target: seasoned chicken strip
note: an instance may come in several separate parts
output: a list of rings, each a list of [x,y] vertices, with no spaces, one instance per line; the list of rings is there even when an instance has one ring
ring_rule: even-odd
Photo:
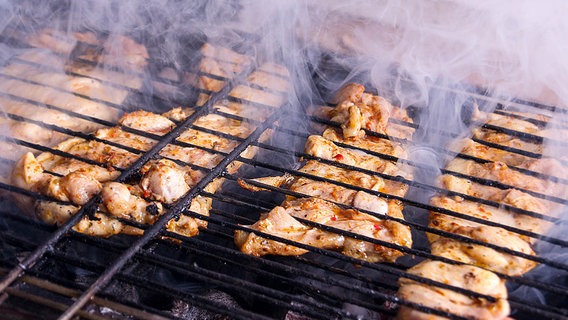
[[[429,279],[441,283],[468,290],[495,298],[495,302],[467,296],[449,289],[441,288],[405,278],[399,280],[401,287],[397,295],[402,299],[458,316],[474,319],[485,319],[490,320],[507,319],[510,309],[507,299],[507,291],[505,285],[505,281],[493,273],[474,266],[464,265],[452,265],[436,261],[427,260],[408,270],[410,274]],[[433,320],[446,318],[439,316],[422,312],[402,305],[396,319],[424,319]]]
[[[445,169],[474,177],[496,181],[510,186],[561,198],[568,198],[568,186],[564,184],[532,175],[525,174],[516,170],[512,170],[507,164],[497,161],[483,164],[470,160],[456,158],[448,163]],[[568,169],[559,164],[557,160],[546,158],[530,160],[521,167],[531,168],[536,172],[544,173],[545,167],[556,168],[554,171],[555,176],[560,177],[568,176]]]
[[[534,261],[508,254],[486,247],[449,239],[433,234],[428,234],[432,248],[432,252],[440,256],[472,264],[501,273],[512,275],[521,275],[537,265]],[[471,238],[526,254],[534,255],[529,239],[499,227],[494,227],[439,213],[432,212],[430,216],[430,227]],[[519,217],[505,210],[467,201],[457,201],[447,197],[434,197],[431,201],[431,205],[465,214],[478,218],[501,223],[528,230],[532,225],[525,225],[525,218]],[[542,228],[536,223],[532,223],[533,228]]]
[[[331,141],[317,135],[313,135],[308,137],[305,148],[305,152],[311,155],[328,160],[336,161],[345,164],[364,169],[382,173],[394,176],[401,176],[408,179],[412,179],[412,175],[408,167],[401,164],[397,165],[396,163],[378,158],[378,157],[370,155],[362,151],[340,147],[335,144]]]
[[[407,158],[407,150],[402,144],[391,140],[370,136],[366,136],[363,138],[354,137],[344,138],[339,129],[335,128],[327,128],[321,136],[331,141],[349,145],[385,155],[389,155],[395,157],[405,159]]]
[[[357,194],[364,194],[377,199],[369,210],[384,213],[384,211],[377,208],[385,208],[386,200],[363,191],[359,191],[328,182],[314,180],[307,177],[294,177],[290,175],[286,175],[278,177],[264,177],[251,180],[277,187],[285,186],[289,190],[311,196],[318,197],[349,205],[354,205],[353,202]],[[303,167],[299,169],[300,172],[315,176],[320,177],[374,191],[395,195],[403,196],[406,190],[407,186],[398,182],[370,175],[357,171],[343,169],[332,165],[321,163],[315,160],[309,160]],[[242,187],[252,191],[260,191],[264,189],[257,187],[240,180],[239,183]],[[360,207],[362,210],[367,208]]]
[[[365,132],[360,129],[364,129],[394,137],[403,138],[408,138],[414,131],[414,129],[407,127],[395,125],[387,125],[390,118],[411,122],[410,118],[400,109],[395,107],[382,97],[364,92],[364,86],[357,84],[348,84],[336,95],[337,106],[327,112],[319,111],[332,121],[341,123],[344,138],[348,138],[358,136],[365,136]]]
[[[469,139],[465,139],[456,142],[449,146],[449,150],[478,158],[495,162],[502,162],[510,166],[521,166],[526,163],[534,160],[534,158],[524,155],[491,147]]]
[[[304,198],[284,202],[282,206],[277,207],[265,215],[256,223],[248,227],[252,229],[319,248],[337,250],[348,256],[372,262],[385,261],[392,262],[402,255],[400,251],[368,242],[347,237],[305,225],[293,218],[301,218],[324,225],[403,246],[411,246],[409,235],[401,236],[400,232],[405,233],[403,228],[393,227],[393,222],[379,219],[352,209],[345,210],[336,205],[318,198]],[[235,243],[245,253],[257,256],[269,254],[290,255],[297,255],[306,253],[308,251],[276,241],[265,239],[251,232],[235,230]],[[389,203],[388,212],[396,212],[398,216],[402,217],[399,204],[393,201]]]
[[[480,128],[472,129],[474,138],[503,146],[516,149],[538,154],[542,154],[544,149],[542,144],[534,142],[526,141],[522,139],[515,137],[505,133],[492,130],[484,129]]]

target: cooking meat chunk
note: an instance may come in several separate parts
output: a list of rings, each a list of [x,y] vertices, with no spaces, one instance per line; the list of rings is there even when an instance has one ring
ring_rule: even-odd
[[[404,159],[407,158],[407,150],[402,144],[394,141],[373,136],[365,136],[364,138],[354,137],[344,138],[339,129],[335,128],[327,128],[322,135],[324,138],[334,142],[345,144],[378,153]]]
[[[400,176],[409,179],[413,178],[409,168],[401,164],[396,164],[390,161],[384,160],[374,156],[372,156],[362,151],[340,147],[335,144],[331,141],[317,135],[313,135],[308,138],[305,148],[305,152],[311,155],[328,160],[336,161],[345,164],[364,169],[382,173],[394,176]]]
[[[495,126],[512,130],[524,133],[534,134],[538,134],[541,129],[537,125],[532,122],[506,115],[495,113],[489,113],[480,111],[478,108],[475,108],[471,119],[481,122]],[[518,116],[523,115],[530,115],[527,113],[517,113]],[[541,116],[539,120],[544,120]]]
[[[512,148],[538,154],[543,154],[544,147],[542,144],[523,140],[524,139],[517,138],[506,133],[485,129],[477,128],[473,130],[473,137],[477,139],[500,145],[505,147]]]
[[[513,187],[523,189],[561,198],[566,198],[568,195],[568,187],[563,184],[532,175],[525,174],[517,170],[512,170],[507,164],[497,161],[483,164],[460,158],[456,158],[448,163],[446,169],[452,171],[475,177],[496,181]],[[531,168],[536,172],[544,173],[545,168],[555,168],[554,172],[555,176],[560,177],[566,176],[568,172],[566,168],[559,164],[557,160],[546,158],[532,160],[522,165],[522,167]]]
[[[458,293],[450,289],[436,287],[435,285],[429,285],[405,278],[398,280],[401,286],[398,295],[401,299],[455,315],[473,319],[506,319],[510,311],[510,307],[507,301],[507,291],[505,285],[505,281],[493,273],[471,265],[451,265],[436,261],[427,260],[407,270],[410,274],[433,280],[437,282],[468,290],[495,298],[495,302]],[[397,319],[444,319],[446,318],[422,312],[402,305],[397,317]]]
[[[104,39],[91,32],[76,32],[72,33],[54,29],[46,28],[32,34],[25,36],[27,42],[34,47],[46,49],[64,56],[71,56],[76,59],[80,58],[95,63],[102,63],[106,65],[122,68],[126,70],[139,71],[146,66],[149,55],[146,48],[132,39],[123,35],[115,34]]]
[[[467,263],[473,264],[491,270],[510,275],[521,275],[536,266],[536,262],[513,255],[501,252],[491,248],[448,239],[434,234],[428,234],[432,248],[432,252],[444,257]],[[531,245],[532,240],[501,228],[487,225],[431,211],[430,218],[430,227],[481,241],[487,243],[506,248],[523,254],[534,255]],[[434,206],[458,212],[478,218],[501,223],[523,229],[536,228],[538,232],[542,225],[536,221],[532,220],[532,224],[527,223],[525,217],[508,212],[504,209],[496,208],[469,201],[457,201],[447,197],[433,197],[430,203]]]
[[[395,107],[383,97],[364,92],[364,88],[362,85],[350,83],[343,87],[334,99],[337,103],[336,107],[329,110],[325,109],[318,111],[322,116],[340,124],[345,139],[358,136],[364,138],[365,132],[361,130],[364,129],[394,137],[405,139],[410,138],[415,129],[407,126],[389,123],[390,118],[396,119],[411,123],[412,121],[405,111],[397,107]]]
[[[200,48],[201,58],[198,69],[202,74],[187,73],[183,75],[184,81],[197,88],[213,92],[217,92],[225,86],[226,80],[229,80],[249,66],[251,62],[249,57],[224,47],[206,43]],[[196,105],[201,106],[209,99],[208,93],[200,93]]]
[[[152,224],[156,221],[158,217],[163,211],[163,205],[159,202],[148,201],[142,197],[142,191],[140,187],[135,185],[131,185],[115,182],[109,182],[105,183],[101,195],[105,211],[116,217],[126,219],[132,219],[139,223],[148,224]]]
[[[197,181],[192,180],[191,173],[186,175],[184,168],[177,166],[173,161],[162,159],[155,162],[151,162],[145,165],[141,170],[143,177],[140,183],[144,192],[147,196],[147,198],[167,203],[172,203],[183,196],[190,189],[190,185],[194,185]]]
[[[118,111],[100,102],[89,99],[89,95],[104,95],[103,90],[95,88],[102,86],[97,80],[69,76],[52,72],[43,72],[38,69],[34,72],[28,70],[21,64],[11,64],[4,68],[14,76],[0,82],[0,91],[8,95],[0,98],[0,102],[5,112],[26,118],[31,120],[59,126],[73,130],[87,132],[101,127],[95,122],[83,120],[72,114],[53,109],[46,109],[42,104],[48,104],[64,110],[69,110],[79,114],[114,122],[118,117]],[[67,136],[63,134],[34,124],[29,121],[25,122],[13,120],[8,118],[4,118],[0,121],[0,125],[7,126],[11,135],[15,138],[43,145],[52,145],[61,141]],[[3,144],[4,155],[17,158],[21,153],[21,148],[12,144]],[[39,83],[29,82],[35,79],[49,79],[49,86]]]
[[[342,186],[329,182],[319,181],[302,176],[296,177],[288,175],[277,177],[264,177],[251,180],[277,187],[286,186],[289,190],[311,196],[322,198],[347,205],[356,206],[355,201],[361,204],[365,203],[374,209],[368,209],[385,215],[386,211],[378,208],[386,209],[386,200],[363,191],[358,191],[352,188]],[[396,195],[404,195],[406,185],[390,180],[381,178],[377,176],[372,176],[358,171],[348,170],[313,160],[309,160],[303,167],[299,169],[300,172],[366,189]],[[252,191],[261,191],[263,187],[256,187],[241,180],[239,182],[242,187]],[[363,206],[358,208],[366,210]],[[362,200],[372,198],[374,200]]]
[[[301,218],[327,226],[392,243],[402,246],[411,246],[411,241],[408,234],[391,221],[380,219],[353,209],[342,209],[338,206],[318,198],[303,198],[301,199],[287,201],[261,217],[259,221],[248,227],[252,229],[315,247],[339,251],[348,256],[372,262],[385,261],[393,262],[403,254],[399,251],[391,248],[352,238],[306,225],[294,218]],[[272,240],[266,239],[254,233],[241,230],[235,230],[235,243],[245,253],[257,256],[269,254],[288,255],[294,255],[305,254],[307,250]],[[388,208],[389,212],[396,212],[398,216],[402,216],[399,203],[391,201]]]
[[[452,144],[449,148],[452,152],[460,153],[478,158],[495,162],[501,162],[506,164],[509,166],[521,166],[526,163],[531,162],[534,158],[524,155],[491,147],[469,139],[463,139]]]

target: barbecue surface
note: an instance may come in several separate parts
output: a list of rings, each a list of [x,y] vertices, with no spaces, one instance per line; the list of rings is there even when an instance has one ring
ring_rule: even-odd
[[[220,159],[215,166],[201,169],[205,175],[182,199],[167,207],[165,213],[151,226],[128,221],[121,221],[145,231],[142,236],[117,235],[109,238],[91,237],[71,230],[82,217],[91,215],[96,205],[97,197],[82,206],[73,218],[57,228],[23,213],[14,203],[13,197],[52,200],[43,195],[18,188],[9,182],[0,184],[5,191],[0,226],[2,290],[0,309],[4,318],[66,317],[131,319],[189,318],[286,319],[378,319],[395,317],[399,305],[452,318],[457,316],[425,307],[397,297],[398,279],[404,277],[425,284],[458,291],[474,298],[488,298],[477,293],[442,284],[427,278],[412,276],[405,270],[425,259],[446,260],[431,253],[424,232],[441,233],[427,225],[428,211],[469,219],[456,212],[432,205],[427,198],[399,197],[363,188],[365,192],[401,201],[404,205],[405,219],[391,219],[412,229],[414,246],[408,248],[374,239],[364,240],[401,251],[406,255],[393,263],[372,263],[264,234],[260,236],[304,249],[310,253],[294,257],[253,257],[243,254],[233,245],[234,230],[251,231],[245,227],[282,202],[286,195],[299,196],[286,189],[255,183],[268,191],[260,194],[247,192],[238,186],[239,179],[255,185],[254,178],[287,174],[318,180],[356,190],[361,188],[301,172],[298,168],[301,161],[310,159],[331,165],[340,165],[303,153],[306,139],[324,126],[340,128],[338,124],[313,114],[311,101],[299,106],[285,104],[287,73],[275,60],[262,65],[248,64],[247,55],[215,43],[196,49],[203,58],[187,71],[186,81],[164,78],[166,67],[152,74],[154,85],[186,93],[182,100],[175,94],[149,96],[163,112],[180,105],[191,108],[192,114],[180,123],[149,150],[144,150],[132,165],[122,169],[121,176],[125,181],[169,145],[183,144],[179,138],[187,129],[220,136],[233,142],[232,151],[226,152],[212,148],[205,150]],[[540,264],[539,268],[560,274],[558,281],[541,280],[538,273],[517,277],[499,273],[499,278],[506,279],[510,292],[520,286],[541,291],[548,298],[546,302],[535,301],[520,294],[508,294],[513,318],[567,318],[568,310],[563,303],[568,291],[565,275],[568,265],[543,255],[526,255],[492,244],[493,249]],[[195,121],[208,114],[250,123],[255,128],[244,137],[201,127]],[[165,223],[179,215],[206,220],[209,226],[193,238],[165,230]],[[9,113],[2,116],[18,123],[35,125],[73,137],[90,138],[86,132]],[[564,250],[568,243],[553,233],[545,237],[539,230],[525,230],[496,224],[558,250]],[[424,184],[399,176],[380,174],[381,178],[405,184],[415,193],[446,192],[433,184]],[[114,110],[122,112],[145,107],[136,100],[144,95],[143,88],[128,88],[129,95],[124,102],[108,105]],[[543,120],[539,114],[553,115],[566,110],[519,102],[516,106],[529,110],[536,115],[533,122],[553,121],[553,116]],[[516,157],[539,158],[538,152],[483,141],[479,136],[475,142],[509,152]],[[186,209],[194,197],[211,198],[213,204],[209,217]],[[52,146],[23,139],[14,141],[5,135],[4,140],[33,151],[58,153]],[[514,170],[563,185],[568,183],[568,177],[511,166]],[[365,151],[377,157],[406,164],[417,170],[430,170],[427,165],[381,152]],[[61,110],[65,114],[96,126],[113,127],[116,123],[95,115],[87,117]],[[487,159],[458,151],[438,150],[442,155],[486,163]],[[547,222],[562,223],[561,219],[536,212],[514,209],[520,213]],[[505,134],[530,140],[522,130],[505,128],[493,124],[491,128]],[[214,193],[205,192],[207,184],[221,177],[226,181],[221,189]],[[228,104],[242,105],[247,112],[237,115],[225,112],[221,106]],[[519,117],[513,107],[503,104],[495,112]],[[469,179],[485,185],[498,186],[496,181],[464,175]],[[461,194],[471,201],[499,207],[499,203]],[[250,147],[258,148],[257,156],[251,160],[240,154]],[[564,205],[566,200],[558,195],[542,194],[551,201]],[[339,140],[338,146],[362,151],[366,146],[351,146]],[[377,174],[356,166],[341,167],[369,174]],[[399,126],[420,129],[410,122],[396,121]],[[476,92],[463,92],[482,102],[484,97]],[[52,110],[54,106],[36,101],[36,107]],[[5,154],[2,162],[9,167],[15,162]],[[456,234],[442,233],[444,237],[468,240]],[[12,93],[2,91],[2,97],[14,98]],[[389,137],[367,131],[378,139]],[[321,92],[316,96],[330,96],[330,92]],[[456,174],[445,169],[434,168],[448,174]],[[471,123],[474,128],[484,124]],[[416,116],[425,110],[418,108]],[[237,173],[230,167],[240,167]],[[418,142],[402,141],[411,145]]]

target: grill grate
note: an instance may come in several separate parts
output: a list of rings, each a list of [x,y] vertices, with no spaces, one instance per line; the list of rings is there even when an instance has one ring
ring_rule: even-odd
[[[397,304],[407,306],[426,312],[456,319],[460,317],[396,298],[397,278],[403,277],[490,301],[494,298],[406,273],[408,267],[425,258],[452,263],[457,263],[431,254],[426,243],[418,243],[411,249],[303,220],[305,224],[401,251],[408,255],[394,263],[371,263],[255,231],[263,237],[310,250],[305,256],[257,258],[241,254],[232,243],[234,229],[252,231],[241,225],[255,221],[259,213],[268,211],[287,195],[301,198],[306,195],[256,182],[247,177],[267,172],[271,175],[288,173],[404,202],[406,216],[416,216],[418,211],[432,211],[487,225],[499,227],[564,249],[568,244],[566,240],[476,218],[419,201],[383,193],[300,172],[294,165],[300,159],[314,159],[323,163],[396,181],[425,192],[440,192],[559,224],[565,222],[561,219],[442,189],[433,185],[379,173],[307,155],[301,149],[305,139],[317,125],[338,126],[338,124],[283,107],[279,108],[230,95],[233,89],[242,84],[253,69],[246,69],[233,80],[201,71],[197,74],[228,82],[219,92],[191,88],[193,95],[205,94],[210,97],[203,106],[195,108],[193,114],[164,137],[124,127],[125,131],[159,141],[152,149],[145,152],[101,139],[97,140],[141,156],[129,168],[114,168],[121,171],[118,181],[126,181],[168,144],[199,148],[209,153],[223,156],[223,160],[212,169],[186,164],[205,173],[204,178],[151,227],[124,220],[127,224],[146,230],[140,238],[118,236],[108,239],[95,238],[73,232],[71,228],[84,216],[93,213],[100,200],[97,196],[84,206],[65,224],[56,228],[22,215],[14,208],[3,209],[0,242],[3,249],[0,290],[3,305],[18,305],[16,299],[43,306],[62,319],[71,319],[77,315],[89,319],[100,319],[110,315],[88,311],[93,305],[140,319],[183,318],[187,315],[176,314],[166,307],[179,300],[217,314],[239,319],[266,319],[292,317],[294,312],[316,319],[348,318],[395,316]],[[427,232],[491,248],[563,271],[568,270],[568,264],[549,258],[524,254],[505,248],[428,227],[425,221],[379,216],[410,227],[415,235]],[[211,113],[255,124],[256,130],[245,139],[194,125],[194,120]],[[568,309],[563,305],[542,304],[514,296],[508,299],[517,317],[563,319],[568,317]],[[232,152],[226,153],[175,140],[187,128],[214,134],[239,143]],[[180,214],[208,221],[210,226],[198,236],[189,238],[164,230],[164,224]],[[498,274],[510,284],[532,287],[551,295],[568,296],[568,284],[544,282],[527,277],[514,277]],[[273,113],[262,121],[214,110],[213,106],[223,100],[249,105]],[[434,170],[505,190],[508,185],[374,152],[363,151],[389,161],[397,161],[421,170]],[[0,92],[2,96],[62,112],[73,117],[108,127],[114,126],[113,122],[80,114],[54,106]],[[2,116],[18,122],[30,123],[70,136],[94,140],[92,135],[12,114]],[[209,217],[185,209],[197,195],[214,199],[214,207]],[[3,136],[3,139],[33,149],[89,162],[85,159],[35,143]],[[128,296],[112,288],[132,288],[152,297],[161,296],[165,306],[158,306],[138,297]],[[238,300],[236,307],[205,297],[203,292],[212,289],[226,292]],[[37,199],[54,199],[1,182],[0,189]],[[264,195],[249,194],[236,186],[239,179],[271,191]],[[214,194],[203,191],[205,185],[219,177],[226,179],[224,190]],[[486,146],[537,159],[538,154],[476,140]],[[538,137],[495,126],[483,125],[488,129],[539,142]],[[512,166],[521,173],[566,184],[567,180]],[[456,156],[482,163],[488,160],[446,150],[438,150],[448,157]],[[526,190],[521,191],[564,205],[566,199]],[[249,146],[261,149],[256,160],[239,156]],[[235,161],[243,164],[238,174],[228,174],[225,169]],[[514,102],[557,113],[563,110],[520,101]],[[266,130],[272,130],[275,138],[269,142],[258,141]],[[119,105],[98,101],[118,110],[132,110],[132,104]],[[250,88],[274,93],[278,91],[249,83]],[[298,125],[298,118],[308,118],[308,124]],[[281,141],[293,141],[292,146],[281,147]],[[379,138],[388,139],[385,135],[366,132]],[[507,113],[505,108],[497,108],[496,114]],[[160,103],[175,104],[156,96]],[[363,149],[338,143],[342,148]],[[417,127],[413,124],[397,122],[397,125]],[[50,272],[54,266],[67,271]],[[411,146],[418,145],[411,141],[401,141]],[[184,87],[164,79],[164,83]],[[366,210],[359,210],[370,215],[379,215]],[[136,90],[128,89],[131,94],[139,94]],[[83,282],[76,281],[83,274]]]

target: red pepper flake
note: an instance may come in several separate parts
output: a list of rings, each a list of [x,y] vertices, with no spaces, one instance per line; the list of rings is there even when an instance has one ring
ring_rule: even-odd
[[[339,160],[343,160],[343,158],[344,158],[342,154],[337,154],[333,156],[334,159]]]
[[[337,220],[336,216],[333,216],[329,219],[332,221],[336,221]]]
[[[382,229],[382,226],[378,224],[375,224],[373,225],[375,229],[376,230],[378,231]]]
[[[149,190],[144,190],[143,196],[146,198],[150,197],[151,194]]]

